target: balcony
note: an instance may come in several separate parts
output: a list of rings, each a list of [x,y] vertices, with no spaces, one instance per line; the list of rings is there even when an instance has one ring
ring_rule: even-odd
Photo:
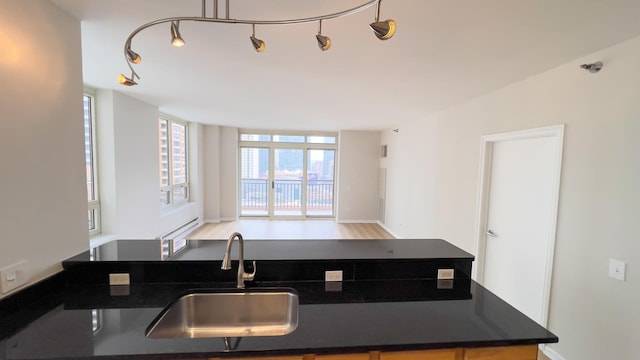
[[[333,216],[334,188],[334,184],[333,180],[307,180],[306,194],[302,193],[303,187],[303,180],[274,180],[273,203],[274,216],[303,216],[303,202],[306,196],[306,216],[311,217],[317,216],[320,217]],[[264,179],[244,179],[243,177],[241,187],[241,215],[246,216],[269,216],[269,195],[268,180]]]

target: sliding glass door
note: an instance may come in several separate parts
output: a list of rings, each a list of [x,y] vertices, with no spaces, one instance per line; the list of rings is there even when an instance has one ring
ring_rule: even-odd
[[[334,217],[334,179],[336,150],[323,148],[317,145],[268,143],[268,147],[256,146],[249,144],[241,144],[240,151],[240,173],[241,177],[240,188],[240,216],[279,218]]]
[[[240,215],[247,216],[269,216],[270,200],[270,181],[269,176],[270,160],[270,148],[247,147],[240,149],[241,161],[240,171],[241,179],[241,206]]]
[[[309,216],[333,216],[334,210],[334,179],[335,157],[335,150],[317,149],[308,150],[307,160],[306,213]]]
[[[273,196],[273,211],[272,213],[274,217],[303,217],[303,180],[305,171],[304,166],[304,149],[274,148],[274,167],[272,184]]]

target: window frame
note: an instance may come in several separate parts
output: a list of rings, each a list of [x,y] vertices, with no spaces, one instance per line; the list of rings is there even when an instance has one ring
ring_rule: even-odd
[[[242,213],[243,163],[242,151],[246,148],[255,148],[268,149],[270,153],[270,168],[273,167],[273,163],[274,159],[272,154],[275,149],[294,149],[303,150],[303,172],[308,174],[308,155],[310,150],[334,150],[333,181],[333,207],[331,215],[309,215],[307,212],[307,178],[303,177],[302,185],[305,192],[302,208],[303,215],[299,216],[290,217],[294,219],[301,218],[335,218],[338,200],[335,196],[338,183],[337,162],[339,151],[339,133],[327,131],[303,131],[239,128],[237,133],[238,147],[238,171],[237,175],[238,189],[237,200],[239,204],[237,212],[239,217],[278,218],[288,218],[285,216],[275,216],[270,207],[266,216],[260,215],[247,215]],[[304,137],[304,142],[294,141],[290,142],[282,139],[273,139],[278,136]],[[322,143],[309,140],[314,137],[333,138],[333,142]],[[265,136],[263,140],[257,139],[261,136]]]
[[[167,175],[168,185],[164,185],[160,184],[160,195],[168,200],[166,203],[161,200],[160,205],[161,209],[165,209],[183,205],[189,202],[191,194],[189,177],[190,177],[189,167],[190,163],[189,159],[190,155],[189,146],[189,132],[190,126],[189,122],[176,118],[166,114],[159,114],[158,123],[159,176],[159,180],[162,181],[162,155],[161,121],[167,121],[167,165],[168,163]],[[173,135],[173,124],[184,126],[185,132],[184,144],[185,154],[185,182],[174,183],[174,166]],[[176,201],[174,197],[177,190],[182,190],[183,188],[186,194],[185,198]]]
[[[95,102],[96,94],[93,90],[85,88],[83,92],[83,130],[85,127],[84,104],[85,97],[89,97],[89,115],[91,119],[90,139],[91,143],[91,162],[93,181],[93,188],[94,200],[89,200],[87,193],[88,207],[88,213],[93,212],[94,229],[88,229],[90,237],[101,234],[101,210],[99,186],[98,167],[97,137],[96,122],[96,109]],[[85,141],[85,157],[86,155],[86,139]],[[84,130],[82,134],[86,136],[86,132]]]
[[[303,131],[281,130],[253,129],[249,128],[238,128],[238,143],[244,146],[266,146],[271,147],[284,146],[296,148],[305,148],[310,146],[322,149],[338,149],[339,132],[326,131]],[[316,137],[327,138],[333,138],[335,142],[326,142],[328,143],[310,141],[310,138]],[[301,137],[305,140],[299,141],[289,141],[277,138],[275,137]],[[266,136],[269,138],[264,140],[248,138],[244,136]]]

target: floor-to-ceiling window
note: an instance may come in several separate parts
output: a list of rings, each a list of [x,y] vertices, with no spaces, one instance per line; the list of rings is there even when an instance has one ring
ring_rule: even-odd
[[[91,236],[99,234],[101,230],[100,206],[98,186],[97,181],[97,163],[96,148],[95,111],[94,107],[95,97],[93,93],[85,90],[83,97],[84,121],[85,156],[86,179],[88,202],[88,223],[89,233]]]
[[[189,198],[188,157],[187,151],[188,141],[188,123],[182,121],[171,119],[164,115],[159,120],[159,162],[160,202],[163,207],[171,206],[187,202]]]
[[[240,153],[240,216],[255,216],[279,218],[334,217],[335,162],[337,147],[337,133],[307,133],[275,132],[260,130],[241,130],[239,135]]]

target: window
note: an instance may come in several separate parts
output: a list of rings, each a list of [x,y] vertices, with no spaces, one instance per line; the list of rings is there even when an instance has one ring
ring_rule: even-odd
[[[86,179],[88,202],[88,227],[90,236],[101,233],[100,224],[100,207],[97,183],[97,163],[95,137],[94,97],[90,94],[84,94],[83,98],[84,118],[85,155]]]
[[[308,143],[319,144],[336,144],[336,136],[307,136],[307,141]]]
[[[292,143],[304,143],[305,141],[305,136],[295,135],[273,135],[273,139],[272,140],[273,142]]]
[[[334,216],[335,163],[338,133],[314,132],[310,134],[302,132],[284,131],[248,130],[240,129],[239,134],[240,162],[240,216],[293,217],[330,217]]]
[[[271,135],[267,134],[240,134],[240,141],[247,141],[266,142],[270,142],[271,140]]]
[[[165,118],[159,118],[159,158],[160,172],[159,176],[160,184],[160,202],[163,207],[184,203],[188,201],[189,197],[187,139],[188,124],[180,121],[172,120]]]

